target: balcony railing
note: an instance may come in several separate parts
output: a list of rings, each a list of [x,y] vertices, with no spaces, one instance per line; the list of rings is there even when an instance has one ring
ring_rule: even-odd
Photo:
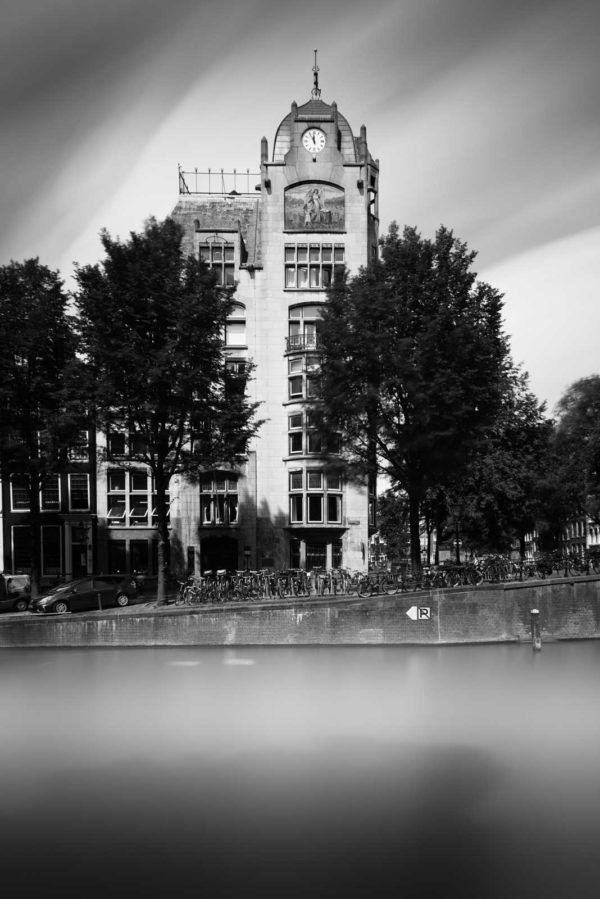
[[[286,338],[286,352],[309,350],[319,350],[321,345],[320,342],[319,337],[315,335],[294,335]]]
[[[260,190],[260,173],[253,173],[248,169],[241,171],[235,169],[231,172],[226,172],[222,169],[202,171],[195,169],[191,171],[184,171],[179,165],[179,195],[248,196],[256,196],[256,190]]]

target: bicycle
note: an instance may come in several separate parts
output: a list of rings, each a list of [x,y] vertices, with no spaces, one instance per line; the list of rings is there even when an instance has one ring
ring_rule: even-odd
[[[396,592],[397,584],[389,572],[371,572],[362,576],[359,581],[358,588],[358,594],[362,596],[387,594],[391,595]]]

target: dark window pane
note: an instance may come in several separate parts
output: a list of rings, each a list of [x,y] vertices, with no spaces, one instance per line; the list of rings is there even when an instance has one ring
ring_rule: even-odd
[[[290,521],[293,523],[302,522],[303,518],[303,494],[290,495]]]
[[[300,568],[300,550],[301,546],[300,541],[295,539],[290,539],[290,567],[294,569]]]
[[[290,490],[302,490],[302,471],[294,471],[290,473],[289,478],[290,486]]]
[[[69,474],[70,494],[70,501],[69,506],[71,510],[85,511],[89,509],[88,478],[87,474]]]
[[[302,432],[298,432],[296,433],[291,433],[289,436],[289,450],[290,454],[302,453]]]
[[[332,542],[332,567],[337,568],[342,567],[343,558],[342,545],[342,540],[338,540]]]
[[[52,575],[59,575],[61,572],[61,529],[57,526],[44,526],[42,529],[42,573],[47,576]]]
[[[321,522],[323,518],[323,496],[320,494],[309,494],[307,497],[307,505],[308,513],[307,518],[308,522]]]
[[[108,563],[109,573],[116,574],[125,573],[127,569],[126,558],[126,544],[124,540],[109,540],[108,545]]]
[[[306,549],[306,568],[309,570],[313,568],[326,568],[326,544],[307,544]]]
[[[329,495],[327,498],[327,519],[329,523],[341,523],[341,497],[338,495]]]
[[[13,573],[29,573],[31,569],[31,537],[29,527],[14,526],[12,529],[13,553],[13,560],[12,569]]]

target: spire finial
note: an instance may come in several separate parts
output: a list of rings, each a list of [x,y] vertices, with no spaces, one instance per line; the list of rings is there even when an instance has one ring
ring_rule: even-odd
[[[317,49],[314,49],[314,54],[315,60],[313,68],[314,78],[314,86],[311,92],[313,99],[320,99],[321,91],[319,87],[318,78],[319,68],[317,64]]]

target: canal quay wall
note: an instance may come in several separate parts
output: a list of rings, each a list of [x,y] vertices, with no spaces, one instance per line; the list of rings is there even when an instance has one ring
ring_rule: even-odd
[[[600,577],[580,577],[429,591],[363,598],[346,596],[288,600],[193,608],[168,606],[157,608],[151,603],[100,612],[45,616],[6,614],[0,618],[0,647],[64,647],[214,645],[390,645],[413,644],[432,645],[531,641],[531,610],[537,608],[542,641],[600,637]]]

